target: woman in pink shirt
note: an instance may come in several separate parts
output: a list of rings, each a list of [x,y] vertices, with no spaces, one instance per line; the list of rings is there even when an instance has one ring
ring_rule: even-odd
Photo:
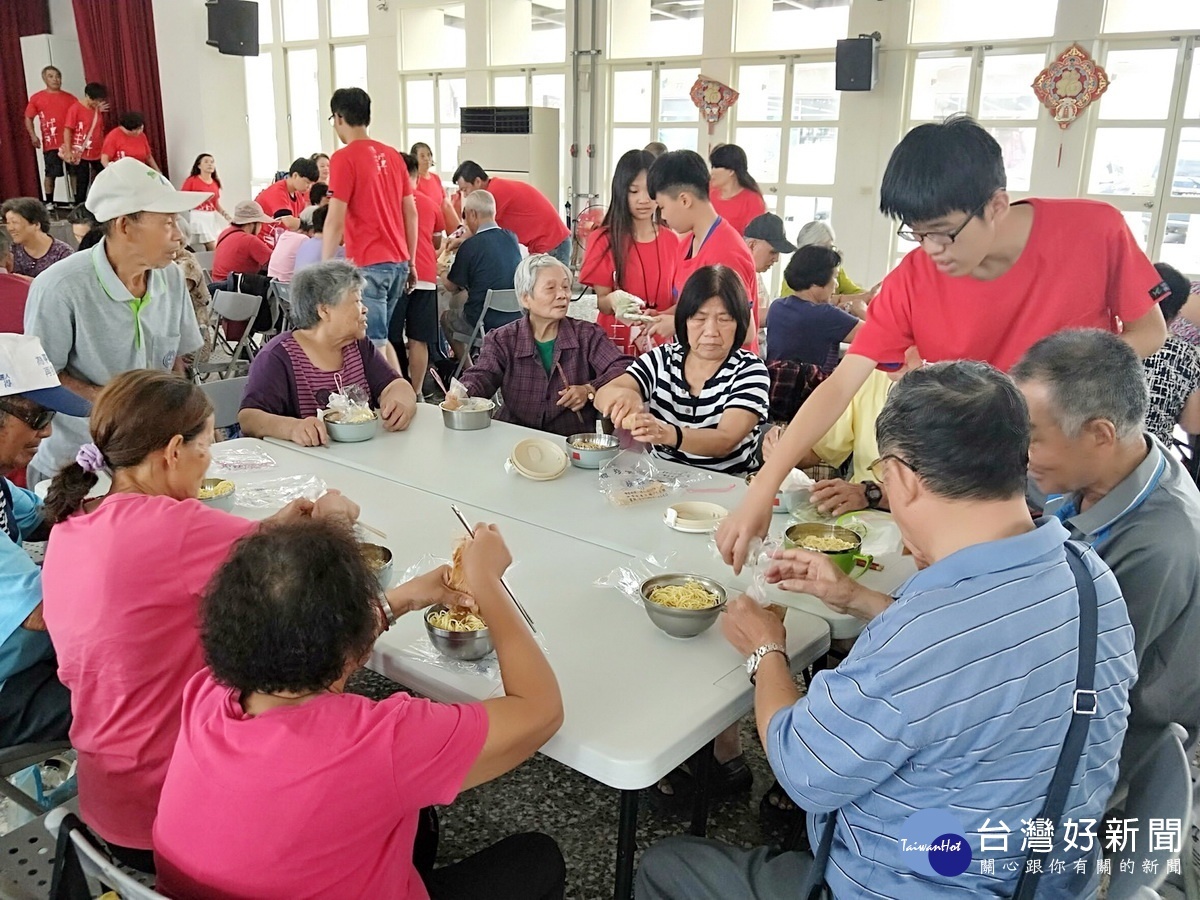
[[[257,523],[208,507],[196,499],[210,463],[214,423],[211,403],[196,385],[171,373],[132,369],[109,382],[96,399],[89,424],[95,443],[87,445],[53,480],[45,506],[47,520],[55,524],[43,567],[44,618],[58,654],[59,678],[71,691],[73,716],[70,739],[77,752],[81,816],[109,844],[118,859],[144,871],[153,871],[151,832],[162,783],[179,728],[179,711],[186,682],[204,666],[198,627],[199,596],[236,541],[259,527]],[[334,492],[316,502],[296,500],[267,521],[278,523],[332,516],[355,519],[358,507]],[[111,472],[112,488],[102,500],[84,502],[101,469]]]
[[[242,541],[209,586],[201,610],[204,651],[210,668],[194,676],[184,691],[181,729],[162,792],[154,833],[159,890],[178,900],[282,900],[301,897],[371,898],[375,900],[562,900],[566,874],[556,842],[542,834],[516,834],[457,863],[422,873],[412,859],[420,809],[450,803],[460,791],[494,779],[523,762],[556,732],[562,720],[561,696],[550,664],[499,582],[512,558],[495,526],[479,525],[461,556],[465,582],[494,640],[505,696],[471,704],[442,704],[399,693],[379,702],[343,691],[348,677],[365,662],[377,637],[397,615],[425,607],[444,579],[438,572],[414,580],[381,600],[376,581],[344,524],[304,522],[264,530]]]

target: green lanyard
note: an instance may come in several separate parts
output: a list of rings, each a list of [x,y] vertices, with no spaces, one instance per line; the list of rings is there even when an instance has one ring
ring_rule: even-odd
[[[135,347],[139,349],[142,347],[142,331],[140,323],[140,313],[152,298],[152,291],[151,287],[154,271],[150,270],[147,274],[147,290],[145,295],[140,298],[135,298],[125,301],[133,312],[135,329]],[[93,249],[92,262],[99,284],[109,298],[115,301],[117,300],[109,291],[105,283],[96,261],[95,252],[101,251],[102,244]]]

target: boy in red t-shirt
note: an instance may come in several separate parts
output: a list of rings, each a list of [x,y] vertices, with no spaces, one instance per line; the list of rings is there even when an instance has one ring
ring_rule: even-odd
[[[486,190],[493,195],[496,206],[496,221],[499,226],[514,233],[531,254],[544,253],[554,256],[565,265],[570,266],[571,244],[569,231],[549,200],[533,185],[516,180],[491,177],[478,163],[469,160],[462,162],[451,179],[458,186],[461,196],[465,197],[475,190]]]
[[[655,160],[647,175],[647,190],[656,201],[666,225],[686,239],[680,245],[680,257],[675,271],[672,289],[673,300],[677,300],[687,279],[700,267],[721,264],[733,269],[743,281],[751,307],[751,325],[746,346],[751,352],[758,353],[759,307],[756,266],[742,235],[718,215],[709,197],[709,170],[702,157],[691,150],[669,151]],[[674,335],[673,302],[671,311],[660,311],[648,329],[649,334],[657,336]]]
[[[53,203],[56,179],[64,175],[63,158],[60,151],[63,146],[63,129],[68,113],[78,100],[74,95],[61,90],[62,74],[58,68],[51,65],[43,68],[41,75],[46,88],[31,95],[24,113],[25,126],[34,148],[41,148],[43,152],[45,203]],[[41,136],[35,131],[33,121],[35,117],[39,120]]]
[[[69,165],[75,183],[74,200],[77,205],[85,202],[91,182],[102,170],[100,159],[105,133],[104,113],[108,110],[107,91],[103,84],[92,82],[85,86],[84,99],[74,104],[69,111],[64,125],[62,158]]]
[[[401,153],[413,188],[418,220],[416,252],[412,264],[416,279],[414,288],[402,297],[389,323],[389,339],[399,356],[406,352],[409,379],[420,398],[429,364],[429,346],[439,341],[437,290],[438,265],[437,256],[446,227],[442,204],[437,202],[419,188],[419,163],[415,157]]]
[[[1007,371],[1037,340],[1066,328],[1095,327],[1119,333],[1144,358],[1156,352],[1166,338],[1166,327],[1157,303],[1169,290],[1131,235],[1120,213],[1106,203],[1076,199],[1010,201],[1000,146],[990,134],[967,116],[955,116],[942,123],[921,125],[909,132],[892,153],[881,186],[881,211],[900,222],[899,237],[920,243],[886,278],[845,358],[802,406],[737,510],[722,523],[716,539],[726,562],[739,572],[753,538],[767,533],[774,494],[788,472],[834,424],[875,367],[896,368],[903,364],[905,351],[914,345],[925,361],[980,360]],[[1085,247],[1086,253],[1063,253],[1063,247]]]
[[[409,262],[415,258],[418,235],[418,219],[412,182],[398,150],[369,138],[368,129],[371,119],[371,98],[360,88],[337,89],[330,100],[336,134],[345,146],[330,157],[330,203],[323,236],[323,259],[333,259],[344,236],[346,258],[358,265],[366,281],[361,299],[368,312],[368,336],[379,346],[388,348],[388,326],[403,294],[415,286],[417,274]]]
[[[153,169],[162,172],[153,156],[148,140],[144,132],[144,116],[139,112],[126,112],[120,116],[118,127],[111,130],[104,139],[100,154],[101,165],[106,167],[120,158],[131,157],[138,160]]]

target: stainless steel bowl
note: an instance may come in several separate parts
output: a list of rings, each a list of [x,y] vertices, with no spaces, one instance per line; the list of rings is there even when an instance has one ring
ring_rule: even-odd
[[[334,418],[335,414],[329,414],[324,419],[325,426],[331,440],[339,442],[361,442],[371,439],[378,433],[381,421],[377,412],[375,418],[366,422],[346,424],[338,421]]]
[[[386,591],[390,588],[393,571],[393,554],[387,547],[369,542],[360,542],[368,563],[376,574],[382,589]],[[381,564],[377,562],[377,556],[381,556],[383,560]]]
[[[441,405],[444,426],[452,430],[466,431],[486,429],[490,426],[495,405],[488,400],[489,405],[484,409],[470,410],[461,408],[452,410]]]
[[[430,641],[438,651],[449,658],[465,661],[473,661],[481,659],[493,651],[493,644],[489,632],[486,628],[477,631],[463,632],[450,631],[433,626],[429,620],[429,616],[440,612],[447,608],[443,605],[430,607],[423,618]]]
[[[201,499],[201,502],[212,508],[228,512],[232,511],[235,505],[235,497],[236,489],[231,489],[226,493],[207,499]],[[202,481],[201,489],[211,489],[223,481],[228,481],[228,479],[211,478],[207,478]]]
[[[566,449],[571,465],[585,469],[597,469],[620,453],[620,440],[614,436],[591,432],[572,435],[566,439]],[[585,442],[595,445],[603,445],[603,449],[588,449],[575,446],[576,442]]]
[[[716,622],[727,601],[726,591],[720,584],[704,576],[682,573],[672,573],[652,577],[642,582],[640,592],[644,600],[643,605],[649,618],[656,626],[669,635],[678,638],[691,638],[704,632]],[[662,606],[650,600],[650,595],[656,588],[672,585],[681,585],[692,580],[718,597],[717,605],[699,610],[678,609]]]

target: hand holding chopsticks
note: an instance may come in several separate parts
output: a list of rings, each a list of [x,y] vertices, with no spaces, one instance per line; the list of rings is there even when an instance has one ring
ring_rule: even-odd
[[[505,580],[501,577],[500,581],[502,586],[533,632],[537,634],[537,630],[532,619],[520,602],[515,596]],[[455,515],[463,526],[469,536],[474,536],[474,532],[461,512],[455,504],[451,504],[451,508]]]
[[[560,362],[556,362],[555,367],[564,384],[564,393],[570,391],[573,386],[567,376]],[[574,412],[581,425],[585,422],[581,412],[577,408]],[[560,399],[560,404],[563,402]]]

